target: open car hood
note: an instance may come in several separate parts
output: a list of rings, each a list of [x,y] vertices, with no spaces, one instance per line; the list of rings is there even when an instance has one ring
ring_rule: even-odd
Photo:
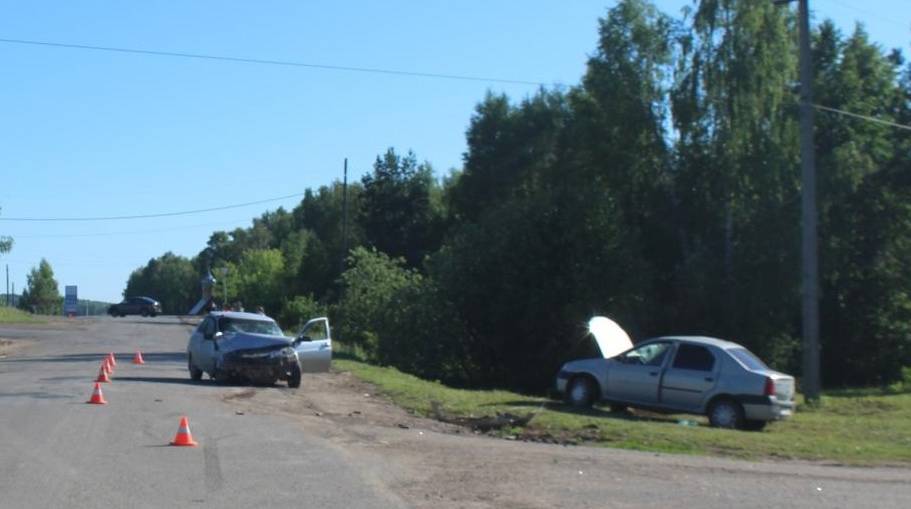
[[[293,339],[282,336],[277,336],[261,334],[256,334],[237,332],[239,333],[227,333],[218,342],[219,349],[226,353],[236,351],[252,349],[262,349],[271,347],[278,348],[289,346],[292,344]]]
[[[611,358],[633,347],[632,342],[626,331],[615,322],[607,317],[599,316],[595,316],[590,320],[588,325],[589,331],[595,339],[603,358]]]

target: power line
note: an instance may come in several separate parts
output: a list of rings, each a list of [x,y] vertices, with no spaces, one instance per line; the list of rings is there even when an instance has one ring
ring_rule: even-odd
[[[0,38],[0,43],[87,50],[133,54],[221,61],[229,62],[329,70],[381,74],[442,79],[540,86],[547,86],[544,82],[524,80],[506,79],[454,74],[435,73],[376,68],[320,64],[279,60],[237,57],[229,56],[191,53],[89,45],[32,40]]]
[[[824,111],[873,122],[888,126],[906,130],[911,130],[911,125],[907,125],[884,120],[874,117],[850,112],[838,109],[815,104],[813,104],[814,108]]]
[[[201,228],[218,227],[226,227],[251,220],[247,218],[229,222],[221,222],[191,225],[169,228],[141,230],[87,233],[65,234],[47,234],[25,235],[15,235],[16,240],[27,239],[68,238],[107,237],[125,235],[136,235],[160,233]]]
[[[122,216],[84,217],[60,217],[46,218],[0,217],[0,221],[15,222],[57,222],[94,221],[127,220],[153,218],[167,217],[187,215],[238,208],[283,200],[290,198],[303,196],[304,192],[289,195],[261,200],[224,206],[201,209],[173,212],[140,215]]]

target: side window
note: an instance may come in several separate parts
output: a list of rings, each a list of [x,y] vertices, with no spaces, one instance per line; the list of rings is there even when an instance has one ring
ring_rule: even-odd
[[[660,366],[664,360],[671,344],[663,341],[658,343],[652,343],[634,349],[626,354],[622,358],[622,362],[626,364],[637,364],[649,366]]]
[[[311,323],[301,331],[300,335],[308,337],[311,341],[325,340],[329,338],[328,324],[326,320],[318,320]]]
[[[706,348],[702,346],[686,344],[681,344],[678,348],[676,356],[672,368],[711,372],[714,366],[715,360],[714,355]]]

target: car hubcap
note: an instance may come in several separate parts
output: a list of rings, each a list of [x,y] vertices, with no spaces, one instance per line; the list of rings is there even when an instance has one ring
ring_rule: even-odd
[[[571,399],[575,402],[581,403],[587,401],[588,397],[588,390],[587,385],[583,382],[574,383],[571,392]]]
[[[736,417],[734,409],[728,405],[719,405],[715,410],[714,415],[715,419],[714,419],[718,426],[723,427],[732,427],[735,421]]]

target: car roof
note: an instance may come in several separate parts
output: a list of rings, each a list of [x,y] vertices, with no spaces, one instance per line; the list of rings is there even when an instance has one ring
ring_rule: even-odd
[[[664,340],[670,340],[715,346],[722,349],[741,348],[742,346],[736,343],[712,337],[704,336],[696,336],[677,335],[673,336],[664,336],[651,338],[647,341]]]
[[[245,312],[231,311],[213,311],[208,315],[215,317],[223,317],[248,320],[274,322],[274,319],[262,314]]]

